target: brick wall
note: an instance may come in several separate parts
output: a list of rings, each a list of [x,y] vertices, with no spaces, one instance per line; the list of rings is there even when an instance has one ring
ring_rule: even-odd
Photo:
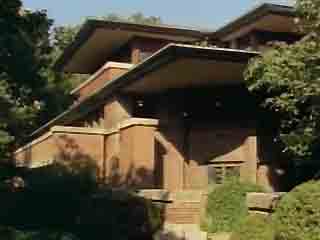
[[[172,42],[173,41],[168,41],[157,39],[144,38],[138,37],[140,38],[134,38],[131,43],[132,52],[131,59],[133,64],[136,64],[140,62],[145,58],[149,56],[154,53],[168,44]]]
[[[128,71],[128,69],[132,67],[132,65],[131,64],[112,62],[107,62],[105,65],[94,74],[86,81],[81,84],[71,92],[73,95],[77,96],[77,101],[80,101],[87,97],[91,95],[96,91],[104,86],[107,82],[112,80],[123,74]]]
[[[165,218],[167,223],[178,224],[198,224],[200,221],[200,202],[174,202],[166,205],[165,210]]]
[[[15,152],[16,165],[32,168],[48,165],[56,160],[73,161],[87,160],[96,165],[98,169],[98,175],[100,179],[112,184],[114,187],[123,186],[139,188],[154,188],[154,170],[155,166],[154,157],[154,141],[155,131],[158,121],[151,119],[138,119],[132,118],[121,122],[117,127],[107,129],[68,127],[53,127],[50,132],[20,149]]]
[[[46,165],[56,160],[69,160],[86,159],[89,161],[96,163],[97,166],[101,166],[104,156],[102,150],[104,147],[104,131],[99,129],[80,128],[68,127],[53,127],[48,133],[20,149],[15,152],[15,159],[18,166],[23,166],[31,168],[34,168]]]
[[[207,194],[206,191],[200,191],[196,190],[188,191],[178,191],[156,190],[143,190],[138,193],[139,195],[152,200],[158,203],[162,203],[163,208],[164,224],[194,224],[199,225],[202,212],[206,205]]]

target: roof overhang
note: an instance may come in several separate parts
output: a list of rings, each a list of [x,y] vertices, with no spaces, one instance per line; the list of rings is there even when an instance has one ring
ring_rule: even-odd
[[[223,41],[227,41],[241,36],[253,30],[289,33],[297,33],[296,25],[294,22],[294,17],[296,16],[294,8],[290,6],[265,3],[250,11],[211,34],[211,37],[214,38],[219,39]]]
[[[200,39],[203,35],[200,31],[189,28],[185,28],[165,25],[146,25],[120,22],[97,20],[87,20],[77,35],[75,39],[66,49],[55,65],[55,68],[59,71],[74,73],[92,73],[94,72],[114,55],[116,51],[127,44],[133,37],[145,37],[171,41],[190,43]]]
[[[169,44],[139,64],[132,68],[126,73],[113,80],[106,83],[104,87],[98,90],[89,97],[85,99],[81,102],[73,106],[56,118],[34,132],[31,136],[38,136],[54,125],[65,125],[83,116],[99,106],[114,93],[121,92],[137,94],[166,92],[169,89],[201,87],[208,86],[214,86],[226,84],[240,84],[243,80],[243,72],[250,58],[260,55],[256,52],[218,48],[208,48],[189,45],[173,44]]]
[[[174,89],[200,88],[215,87],[215,86],[240,84],[243,83],[243,74],[250,58],[257,56],[257,52],[246,51],[220,48],[211,48],[192,46],[188,45],[172,44],[158,53],[159,60],[162,64],[155,67],[150,71],[144,74],[139,80],[127,85],[122,88],[122,92],[136,94],[147,94],[162,93]]]

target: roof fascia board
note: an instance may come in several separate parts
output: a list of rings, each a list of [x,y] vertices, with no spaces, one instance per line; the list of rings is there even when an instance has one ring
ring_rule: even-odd
[[[90,22],[97,28],[105,28],[109,29],[120,30],[138,32],[145,32],[149,33],[160,34],[178,36],[184,36],[192,38],[198,38],[203,36],[202,32],[198,30],[190,28],[182,28],[177,26],[163,25],[141,24],[126,22],[122,22],[94,20],[88,20],[88,22]]]
[[[224,48],[218,48],[202,47],[194,46],[179,44],[175,44],[176,48],[175,50],[177,56],[181,55],[185,57],[198,58],[202,58],[211,60],[215,60],[233,62],[238,63],[245,62],[249,58],[260,54],[259,52],[234,49]]]

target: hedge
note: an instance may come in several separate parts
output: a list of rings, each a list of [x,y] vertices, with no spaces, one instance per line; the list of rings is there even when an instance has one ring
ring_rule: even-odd
[[[273,240],[274,238],[274,231],[272,226],[270,217],[260,214],[254,214],[256,215],[251,215],[246,218],[232,234],[230,240]]]
[[[248,214],[248,209],[246,203],[246,194],[249,192],[261,192],[264,190],[262,188],[254,184],[248,183],[242,183],[235,179],[229,179],[224,183],[213,188],[213,190],[209,193],[206,211],[206,218],[202,224],[202,228],[206,231],[210,233],[227,232],[231,232],[236,229],[241,222]]]
[[[300,185],[284,196],[277,207],[273,217],[273,219],[276,231],[276,240],[320,240],[320,181],[311,181],[304,184]]]

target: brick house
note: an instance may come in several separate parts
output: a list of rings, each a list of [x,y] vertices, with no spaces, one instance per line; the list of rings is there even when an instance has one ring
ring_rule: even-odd
[[[14,152],[17,166],[35,168],[47,165],[62,157],[75,160],[84,157],[94,161],[98,167],[98,177],[116,187],[121,186],[133,187],[137,189],[159,189],[174,191],[204,189],[210,183],[219,183],[230,174],[236,174],[242,179],[263,185],[271,191],[281,190],[284,167],[277,164],[279,159],[266,148],[269,144],[268,134],[263,133],[264,120],[260,116],[254,100],[244,86],[243,74],[250,59],[256,56],[267,47],[267,42],[276,41],[293,42],[301,38],[294,26],[294,13],[291,7],[269,4],[263,4],[216,31],[212,32],[164,25],[156,26],[96,20],[89,20],[84,24],[73,43],[66,49],[56,64],[56,70],[72,73],[91,74],[90,78],[81,84],[70,93],[76,98],[74,104],[60,115],[40,128],[32,134],[33,141]],[[211,47],[202,47],[194,44],[203,41],[209,42]]]

